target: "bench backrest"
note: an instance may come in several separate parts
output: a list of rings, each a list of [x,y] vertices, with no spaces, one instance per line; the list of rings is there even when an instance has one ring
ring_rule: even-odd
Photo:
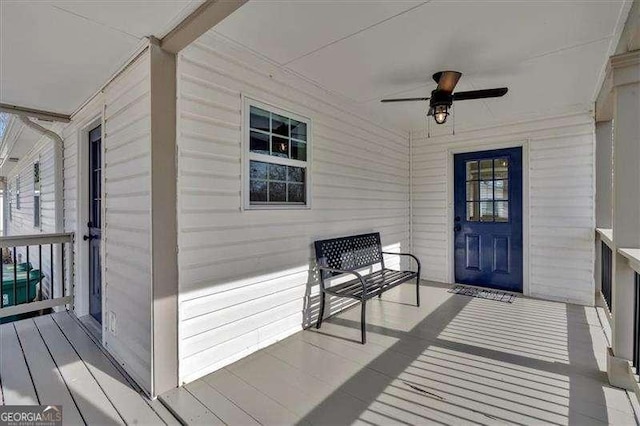
[[[380,235],[379,233],[372,233],[315,241],[315,246],[316,258],[318,265],[331,268],[351,271],[383,262]],[[326,278],[335,274],[326,271],[322,273],[322,278]]]

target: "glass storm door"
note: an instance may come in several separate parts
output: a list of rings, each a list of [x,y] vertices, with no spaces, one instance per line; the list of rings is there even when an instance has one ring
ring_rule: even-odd
[[[88,234],[83,237],[89,242],[89,284],[90,294],[89,307],[90,315],[100,323],[102,322],[102,302],[101,279],[101,177],[101,126],[99,126],[89,132],[89,211]]]
[[[454,223],[455,279],[457,283],[521,292],[523,279],[522,199],[522,148],[504,149],[454,155]]]

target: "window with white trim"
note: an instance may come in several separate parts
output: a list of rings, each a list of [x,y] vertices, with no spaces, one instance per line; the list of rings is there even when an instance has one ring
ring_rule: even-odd
[[[20,177],[19,174],[16,178],[15,188],[16,204],[16,210],[20,210],[21,209],[20,190]]]
[[[308,208],[310,204],[310,178],[309,174],[310,158],[310,130],[311,124],[310,119],[245,98],[244,142],[245,157],[244,172],[244,204],[246,209],[291,208]]]
[[[41,191],[40,168],[40,162],[36,161],[33,165],[34,196],[33,197],[34,206],[33,211],[33,223],[35,228],[41,228]]]
[[[8,221],[12,221],[13,200],[13,187],[11,183],[9,183],[8,186],[7,201],[8,199]]]

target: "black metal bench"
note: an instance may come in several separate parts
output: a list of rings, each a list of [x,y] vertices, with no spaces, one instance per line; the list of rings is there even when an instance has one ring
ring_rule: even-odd
[[[416,279],[416,294],[417,306],[420,306],[419,287],[421,266],[417,257],[407,253],[399,253],[383,252],[379,232],[359,235],[315,241],[316,259],[320,274],[320,309],[316,328],[320,329],[323,319],[326,294],[355,299],[361,301],[361,328],[362,344],[366,343],[366,330],[365,313],[366,301],[376,296],[381,297],[382,293],[405,282]],[[383,254],[413,257],[417,263],[417,271],[399,271],[385,268]],[[324,280],[344,274],[355,275],[354,279],[327,287]],[[380,269],[373,272],[364,273],[361,269],[380,265]]]

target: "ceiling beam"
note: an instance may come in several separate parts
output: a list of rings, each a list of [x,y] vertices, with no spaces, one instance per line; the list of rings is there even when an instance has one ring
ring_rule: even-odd
[[[53,121],[66,123],[70,122],[70,116],[64,114],[41,110],[34,109],[1,103],[0,104],[0,112],[8,113],[20,116],[25,116],[48,121]]]
[[[165,36],[161,41],[161,48],[166,51],[175,54],[186,47],[191,43],[243,5],[247,0],[207,0]]]

